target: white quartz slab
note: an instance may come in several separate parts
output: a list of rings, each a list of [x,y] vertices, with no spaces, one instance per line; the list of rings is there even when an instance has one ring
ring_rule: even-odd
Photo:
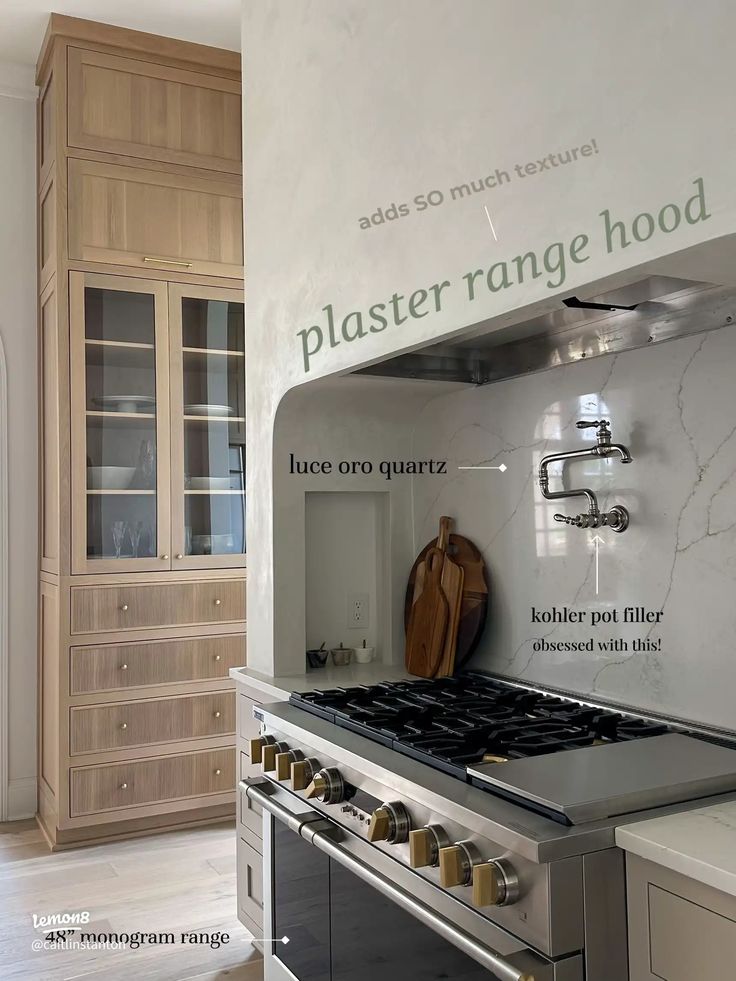
[[[616,831],[616,844],[625,850],[736,897],[736,801],[731,801],[620,827]]]
[[[337,667],[330,665],[323,668],[310,670],[301,675],[273,677],[246,667],[230,669],[230,675],[235,681],[272,699],[279,700],[287,699],[292,692],[302,692],[311,690],[374,684],[384,681],[398,681],[413,677],[404,668],[375,662],[365,664],[353,663],[345,666]]]

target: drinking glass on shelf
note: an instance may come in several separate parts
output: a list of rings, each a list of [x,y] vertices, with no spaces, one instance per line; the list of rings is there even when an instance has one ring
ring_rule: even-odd
[[[185,555],[192,555],[192,529],[190,525],[185,525]]]
[[[122,546],[127,528],[127,524],[125,521],[117,520],[112,522],[111,528],[113,543],[115,550],[115,558],[120,560]]]
[[[128,531],[131,541],[134,558],[138,557],[140,541],[143,531],[144,525],[142,521],[137,521],[135,522],[131,522],[128,527]]]

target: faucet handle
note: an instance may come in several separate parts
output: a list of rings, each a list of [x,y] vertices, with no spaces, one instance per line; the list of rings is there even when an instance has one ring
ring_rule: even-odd
[[[593,428],[605,430],[609,428],[610,424],[608,420],[598,420],[588,421],[582,420],[577,422],[576,423],[576,428],[581,429]]]

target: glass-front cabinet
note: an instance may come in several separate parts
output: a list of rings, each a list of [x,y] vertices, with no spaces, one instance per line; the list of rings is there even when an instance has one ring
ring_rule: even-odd
[[[72,410],[73,572],[78,573],[245,566],[245,365],[243,301],[239,291],[74,272],[70,274],[70,304],[72,316]]]

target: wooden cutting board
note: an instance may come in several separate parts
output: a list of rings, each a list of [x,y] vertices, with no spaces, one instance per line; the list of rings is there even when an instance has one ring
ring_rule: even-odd
[[[449,616],[448,603],[441,584],[444,555],[438,548],[428,550],[425,559],[425,568],[423,588],[416,602],[412,604],[407,625],[407,635],[405,659],[407,671],[417,676],[429,678],[436,674],[443,656]]]
[[[458,623],[455,658],[455,669],[461,667],[469,658],[475,649],[485,626],[488,610],[489,592],[486,567],[480,551],[470,540],[461,535],[450,534],[447,551],[452,560],[463,569],[464,577]],[[434,539],[425,546],[415,561],[408,580],[405,601],[405,626],[407,630],[416,592],[416,599],[421,595],[425,561],[430,549],[438,547],[438,539]]]
[[[438,677],[452,676],[454,670],[458,630],[464,580],[464,571],[462,567],[452,560],[447,552],[452,526],[452,519],[444,515],[440,520],[440,530],[438,540],[438,547],[444,556],[441,579],[441,586],[448,603],[448,625],[443,653],[437,673]]]

